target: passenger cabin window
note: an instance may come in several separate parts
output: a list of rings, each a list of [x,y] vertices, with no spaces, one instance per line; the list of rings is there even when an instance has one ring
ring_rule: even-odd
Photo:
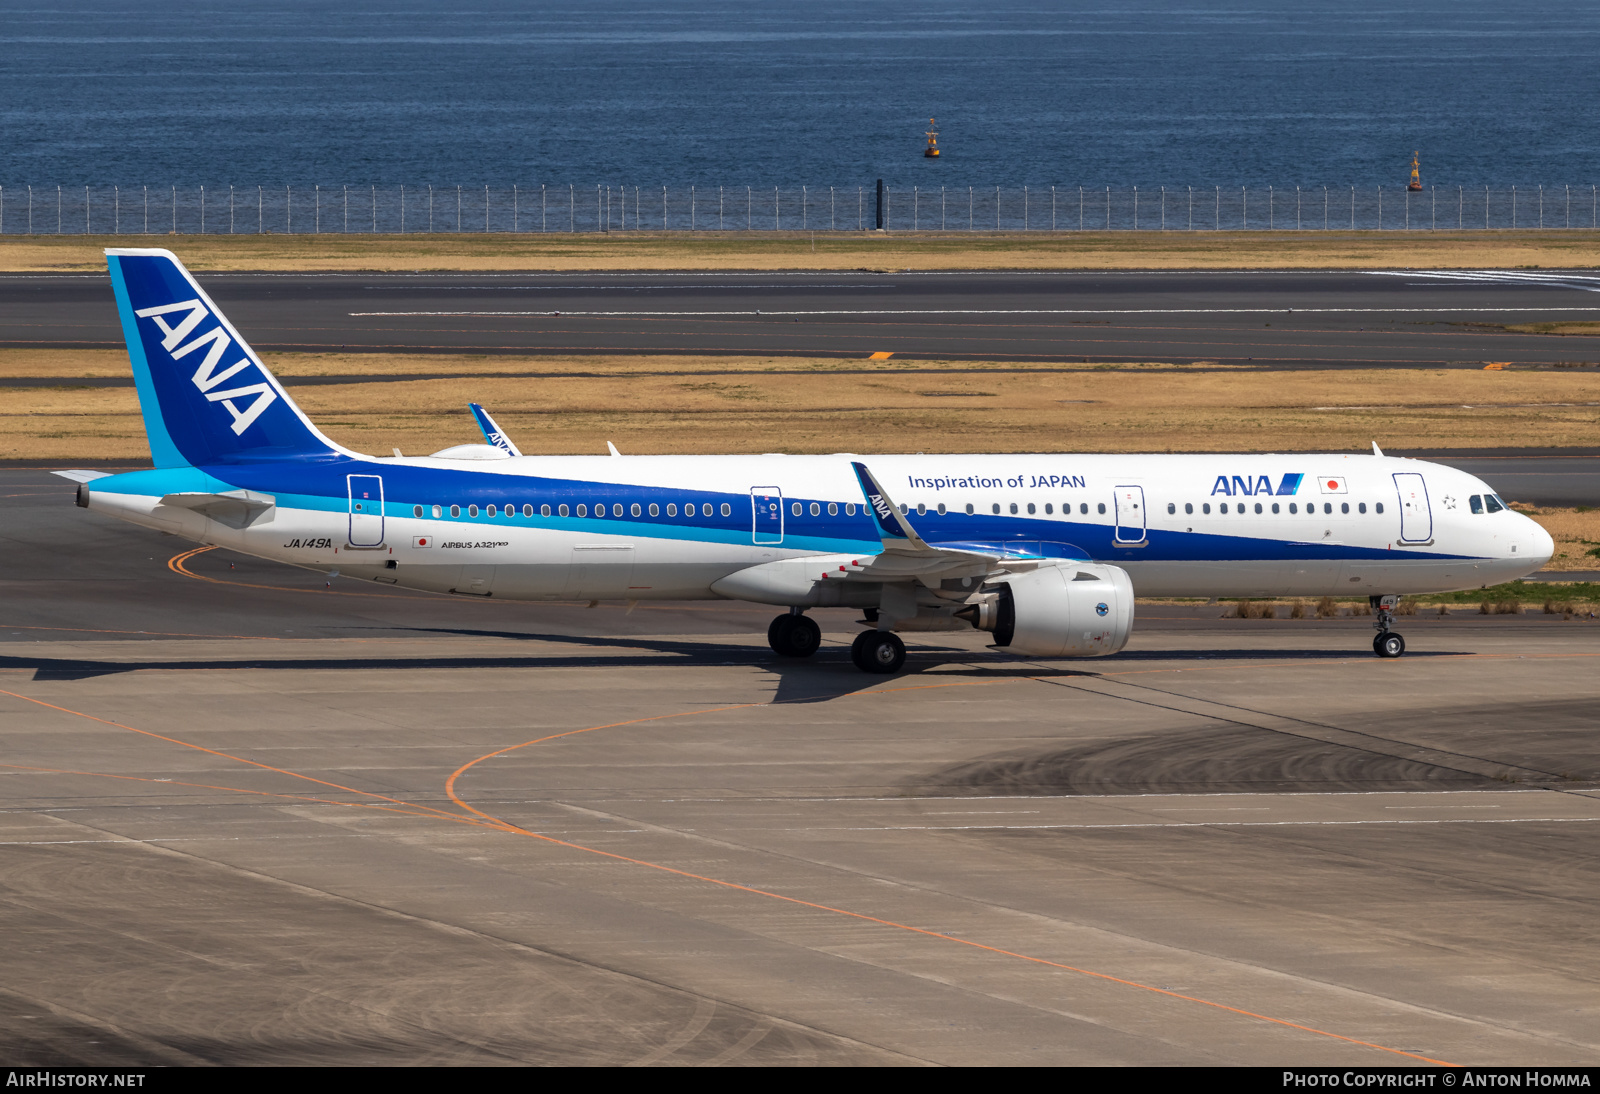
[[[1035,515],[1036,511],[1036,507],[1034,503],[1027,503],[1027,513],[1030,515]]]
[[[450,508],[450,514],[452,518],[459,518],[461,511],[459,505],[452,505]]]
[[[937,506],[937,513],[942,516],[946,514],[946,507],[944,503],[939,503]],[[830,505],[830,515],[833,510],[833,506]]]
[[[1292,502],[1290,502],[1288,507],[1290,515],[1294,515],[1298,513],[1297,504]]]
[[[1504,510],[1506,507],[1496,494],[1487,494],[1485,497],[1487,512],[1492,513]]]
[[[622,517],[624,510],[622,503],[614,503],[612,506],[612,514],[616,517]]]
[[[926,507],[925,503],[918,503],[916,507],[918,516],[922,516],[926,515]]]
[[[576,508],[576,515],[579,517],[587,517],[587,508],[585,504],[579,503]]]
[[[1254,505],[1254,512],[1259,515],[1263,513],[1263,507],[1261,502],[1255,502]]]
[[[827,506],[828,516],[837,516],[839,507],[837,503],[830,502]],[[942,513],[943,507],[941,504],[940,510]]]
[[[1194,511],[1193,503],[1186,503],[1184,509],[1185,507],[1185,515],[1192,515]]]
[[[796,516],[802,515],[803,509],[802,503],[797,501],[792,503],[791,510],[792,514]]]
[[[569,508],[567,504],[563,503],[558,506],[558,513],[561,517],[565,517],[569,515]]]
[[[1363,502],[1358,504],[1358,512],[1364,515],[1367,511],[1367,504]]]
[[[1051,515],[1053,511],[1052,503],[1045,503],[1044,510],[1046,515]]]
[[[1474,514],[1483,514],[1484,508],[1481,495],[1470,495],[1468,500],[1470,512]]]
[[[677,514],[677,507],[676,503],[668,503],[666,507],[666,512],[668,517],[675,517]]]
[[[443,514],[441,505],[433,505],[431,510],[433,518],[440,518]]]
[[[850,516],[855,516],[856,507],[854,503],[845,503],[845,515]]]
[[[971,503],[967,503],[965,506],[965,513],[968,515],[973,515],[975,511],[975,506]]]
[[[1017,503],[1013,502],[1009,504],[1009,513],[1013,515],[1018,514],[1018,507]]]
[[[1341,514],[1348,514],[1350,510],[1349,503],[1344,501],[1341,505]]]
[[[1230,511],[1227,503],[1219,503],[1219,512],[1222,514],[1226,514]]]
[[[1382,514],[1384,511],[1383,503],[1379,502],[1374,504],[1375,513]]]
[[[547,517],[551,516],[551,506],[548,504],[542,504],[540,508],[540,515],[543,517]],[[526,513],[531,507],[525,505],[524,509]]]
[[[648,512],[651,517],[655,517],[659,516],[660,510],[658,504],[654,503],[650,503]]]
[[[1080,503],[1080,515],[1088,515],[1088,503]],[[1103,505],[1102,510],[1103,512]]]
[[[496,516],[498,512],[496,505],[490,504],[486,510],[486,515],[490,517]]]
[[[998,515],[1001,511],[1001,507],[999,503],[993,503],[992,508],[992,513]]]
[[[1202,511],[1203,515],[1209,515],[1211,512],[1211,503],[1202,503]]]
[[[636,518],[642,516],[642,510],[639,503],[632,503],[630,506],[630,515]]]
[[[1169,515],[1175,514],[1176,510],[1175,503],[1169,503],[1167,509]]]
[[[731,505],[725,502],[721,504],[721,515],[726,517],[731,515]]]
[[[1280,504],[1275,502],[1271,504],[1271,512],[1274,514],[1280,514]]]
[[[413,511],[414,517],[421,518],[423,515],[423,507],[420,505],[415,505]]]
[[[1106,508],[1105,503],[1101,502],[1102,503],[1098,503],[1098,513],[1102,515],[1106,513]]]

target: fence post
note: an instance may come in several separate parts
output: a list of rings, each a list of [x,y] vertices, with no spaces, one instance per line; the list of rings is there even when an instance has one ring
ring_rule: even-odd
[[[1000,205],[1001,203],[1000,188],[997,184],[995,189],[996,195],[995,222],[995,230],[998,232],[1000,228]]]
[[[519,204],[518,185],[514,183],[513,190],[513,235],[519,231]],[[624,195],[624,210],[625,208],[625,193]]]
[[[913,190],[913,208],[914,212],[913,223],[913,230],[916,231],[919,226],[919,204],[920,192],[919,187],[914,185]]]
[[[375,235],[377,230],[376,201],[375,184],[371,184],[372,231]],[[459,204],[458,206],[458,227],[459,225]],[[458,188],[458,203],[459,201],[459,186]]]
[[[286,185],[286,230],[285,234],[292,234],[292,199],[291,188]]]
[[[1025,184],[1024,189],[1024,232],[1029,231],[1029,189]]]
[[[1355,210],[1355,188],[1352,184],[1351,189],[1351,217],[1350,227],[1353,231],[1356,227]]]
[[[1564,227],[1570,229],[1570,185],[1564,185],[1565,197],[1565,210]]]
[[[1220,186],[1217,186],[1215,195],[1214,230],[1220,231]]]
[[[342,189],[342,234],[349,235],[349,217],[348,184],[343,184]],[[430,185],[429,227],[430,233],[432,230],[432,189]]]
[[[802,231],[808,230],[808,217],[807,213],[808,201],[808,189],[804,184],[802,187]]]
[[[883,179],[879,178],[876,185],[876,203],[875,230],[884,230],[884,186]]]
[[[780,224],[780,193],[779,189],[776,185],[774,188],[774,231],[779,230]]]
[[[201,184],[200,191],[200,233],[202,236],[205,232],[205,187]]]
[[[1133,215],[1133,230],[1138,230],[1138,189],[1136,185],[1132,187]]]
[[[1377,188],[1377,229],[1382,231],[1382,188],[1380,184]]]
[[[1242,229],[1247,229],[1248,225],[1247,214],[1247,187],[1241,187],[1242,199]]]
[[[836,200],[835,187],[830,185],[830,231],[836,231]]]
[[[718,191],[719,199],[718,210],[719,208],[719,231],[725,229],[724,216],[724,204],[725,200],[724,187],[719,185]]]
[[[1436,231],[1437,227],[1436,223],[1437,199],[1436,186],[1430,186],[1431,203],[1430,220],[1430,231]]]
[[[864,189],[858,185],[858,231],[864,231]]]
[[[974,230],[973,223],[974,193],[974,188],[969,184],[969,231]]]
[[[747,231],[753,230],[753,188],[747,185]]]
[[[229,235],[234,234],[235,230],[235,189],[233,184],[230,184],[229,191]]]
[[[120,235],[120,186],[114,186],[114,235]],[[0,186],[0,231],[3,231],[3,186]],[[231,186],[230,188],[230,226],[231,224]]]
[[[696,229],[696,188],[691,184],[691,233]]]
[[[401,185],[399,189],[399,230],[400,234],[405,234],[405,214],[406,210],[405,197],[405,186]],[[319,192],[318,201],[320,210],[320,185],[318,188]],[[320,212],[319,213],[319,224],[320,222]]]
[[[1188,185],[1188,207],[1187,230],[1192,232],[1193,228],[1193,187]]]
[[[1485,219],[1484,226],[1486,230],[1489,228],[1490,220],[1490,193],[1489,188],[1486,184],[1485,189]]]
[[[1165,189],[1164,185],[1160,189],[1160,230],[1165,231]]]
[[[320,184],[314,184],[314,234],[320,234]],[[203,230],[204,190],[202,186],[202,232]],[[403,186],[402,188],[402,232],[403,230]]]
[[[1511,226],[1514,230],[1516,226],[1517,206],[1517,196],[1516,187],[1514,184],[1511,189]]]
[[[1328,230],[1329,226],[1329,202],[1328,187],[1324,185],[1324,231]]]
[[[1543,226],[1543,187],[1541,183],[1538,187],[1538,227],[1542,230]]]
[[[1084,188],[1080,185],[1079,189],[1080,203],[1080,217],[1079,232],[1085,231],[1084,212]]]
[[[1106,230],[1109,231],[1111,227],[1111,199],[1109,185],[1106,188]]]
[[[62,187],[58,183],[58,225],[57,234],[62,234]]]
[[[85,235],[90,234],[90,199],[89,188],[86,184],[85,189]]]

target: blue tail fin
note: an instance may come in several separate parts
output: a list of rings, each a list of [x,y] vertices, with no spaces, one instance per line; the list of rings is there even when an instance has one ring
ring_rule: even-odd
[[[350,454],[323,436],[309,421],[172,252],[159,249],[109,249],[106,254],[154,462],[159,468],[292,459],[327,459]]]

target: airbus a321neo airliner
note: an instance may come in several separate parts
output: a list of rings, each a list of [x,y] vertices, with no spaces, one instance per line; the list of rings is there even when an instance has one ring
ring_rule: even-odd
[[[808,607],[863,608],[866,625],[851,647],[854,663],[865,672],[896,673],[906,657],[898,632],[979,628],[1001,649],[1039,658],[1103,656],[1122,649],[1131,635],[1135,597],[1370,596],[1376,621],[1375,653],[1397,658],[1406,644],[1391,628],[1398,595],[1486,586],[1526,575],[1551,557],[1552,538],[1481,481],[1447,466],[1372,455],[880,455],[522,456],[476,406],[487,441],[420,457],[360,455],[330,440],[309,421],[173,253],[155,249],[112,249],[108,261],[155,469],[114,475],[74,470],[80,507],[266,559],[414,589],[528,600],[736,599],[778,606],[767,637],[780,656],[808,657],[822,640]]]

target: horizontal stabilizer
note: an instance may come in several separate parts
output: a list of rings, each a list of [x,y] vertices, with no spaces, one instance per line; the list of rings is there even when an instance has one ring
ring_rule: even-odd
[[[109,477],[109,473],[90,470],[58,470],[50,473],[78,483],[87,483],[102,478]]]

